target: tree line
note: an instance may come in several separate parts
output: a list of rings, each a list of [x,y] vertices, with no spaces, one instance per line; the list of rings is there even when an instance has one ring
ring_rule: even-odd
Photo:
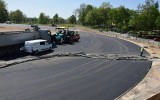
[[[0,23],[3,23],[7,21],[11,21],[14,23],[31,23],[48,24],[61,24],[65,23],[78,24],[86,26],[89,26],[93,28],[100,28],[106,30],[115,30],[120,32],[133,31],[145,31],[160,30],[160,16],[159,5],[158,1],[150,0],[145,0],[145,4],[140,4],[137,6],[137,10],[135,10],[129,9],[124,6],[120,6],[115,8],[108,2],[103,2],[99,7],[95,7],[92,5],[81,4],[79,8],[75,9],[73,13],[69,18],[65,19],[56,14],[51,18],[49,16],[42,12],[39,16],[38,18],[30,18],[25,15],[22,11],[18,9],[19,10],[9,12],[6,8],[7,8],[6,4],[4,0],[0,0]]]
[[[64,18],[58,16],[58,14],[56,14],[52,17],[54,18],[50,18],[48,15],[44,15],[46,14],[42,12],[42,14],[41,12],[38,18],[35,18],[37,17],[31,18],[26,16],[22,11],[18,9],[15,11],[10,11],[10,13],[7,9],[7,5],[4,0],[0,0],[0,23],[3,23],[7,21],[10,21],[14,23],[23,23],[38,24],[59,24],[68,23],[75,24],[76,22],[76,17],[73,15],[71,15],[68,19],[64,19]]]
[[[93,28],[100,28],[108,30],[114,30],[122,32],[131,31],[131,30],[135,31],[145,31],[160,30],[160,18],[159,5],[157,0],[156,2],[153,0],[146,0],[144,4],[140,4],[137,6],[137,10],[132,10],[127,8],[123,6],[120,6],[116,8],[112,8],[114,7],[108,2],[106,2],[102,3],[100,7],[95,7],[91,5],[81,4],[79,8],[74,11],[76,16],[78,17],[78,23],[85,26],[90,26]]]

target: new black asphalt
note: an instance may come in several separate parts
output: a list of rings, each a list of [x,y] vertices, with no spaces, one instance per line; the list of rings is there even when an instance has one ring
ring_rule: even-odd
[[[78,57],[56,57],[54,58],[46,59],[42,60],[34,61],[11,66],[6,68],[0,69],[0,100],[112,100],[114,99],[132,87],[144,77],[148,71],[151,65],[150,61],[115,60],[109,61],[110,60]],[[108,37],[103,36],[92,33],[80,32],[81,40],[77,43],[70,45],[67,44],[58,46],[53,52],[83,52],[87,53],[110,54],[122,54],[135,55],[139,55],[140,51],[140,47],[136,45],[119,39]],[[148,53],[145,52],[144,55],[148,57]]]

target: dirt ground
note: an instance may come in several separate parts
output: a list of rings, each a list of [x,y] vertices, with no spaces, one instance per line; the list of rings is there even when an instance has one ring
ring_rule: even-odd
[[[26,28],[22,27],[14,27],[10,26],[8,27],[0,26],[0,32],[4,32],[13,31],[24,31],[27,27]]]

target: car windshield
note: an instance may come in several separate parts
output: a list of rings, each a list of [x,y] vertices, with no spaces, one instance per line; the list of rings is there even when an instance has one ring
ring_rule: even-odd
[[[150,100],[151,96],[158,94],[160,91],[160,0],[0,0],[0,100]]]

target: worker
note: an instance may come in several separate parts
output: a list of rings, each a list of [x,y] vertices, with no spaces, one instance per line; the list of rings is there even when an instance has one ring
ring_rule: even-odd
[[[143,56],[144,48],[143,46],[141,49],[140,56]]]

